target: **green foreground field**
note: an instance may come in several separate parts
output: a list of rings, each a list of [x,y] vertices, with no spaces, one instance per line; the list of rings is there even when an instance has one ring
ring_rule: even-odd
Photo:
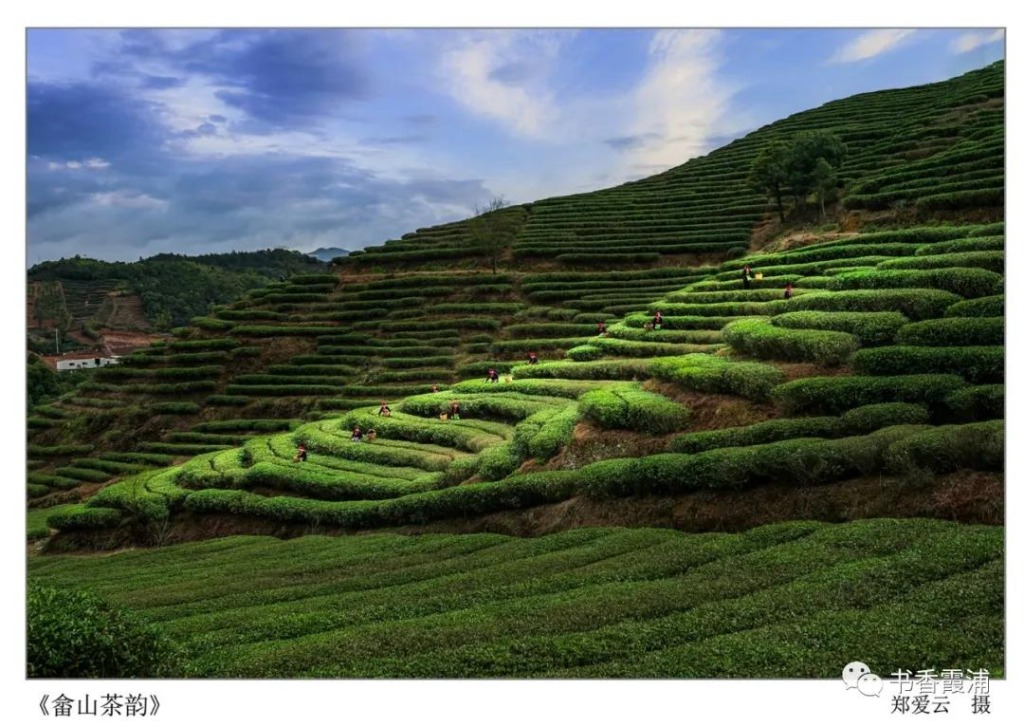
[[[832,678],[851,660],[866,661],[878,674],[903,669],[983,668],[1002,676],[1004,660],[1004,528],[960,525],[944,521],[879,519],[840,524],[789,521],[736,534],[692,534],[660,529],[586,528],[532,539],[491,534],[410,536],[379,534],[341,538],[309,536],[286,541],[260,536],[241,536],[96,557],[62,556],[29,559],[29,582],[87,590],[157,624],[185,650],[188,677],[307,677]]]

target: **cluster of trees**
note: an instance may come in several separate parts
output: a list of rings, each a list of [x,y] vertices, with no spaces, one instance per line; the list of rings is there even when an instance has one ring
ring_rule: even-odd
[[[71,324],[71,317],[61,292],[60,280],[117,280],[119,289],[141,297],[146,318],[158,331],[184,325],[193,317],[206,314],[211,306],[233,302],[247,291],[293,275],[328,271],[328,264],[298,252],[278,249],[253,252],[237,252],[196,256],[161,254],[132,263],[99,261],[78,256],[38,264],[28,271],[29,281],[41,287],[45,295],[37,294],[36,318],[55,321],[65,332]]]
[[[838,187],[838,174],[846,155],[846,146],[833,132],[817,130],[796,133],[789,141],[774,140],[761,150],[753,162],[748,180],[750,186],[766,194],[770,202],[774,202],[780,221],[785,222],[785,198],[791,196],[798,210],[806,206],[808,196],[815,194],[822,219],[825,215],[826,198]]]

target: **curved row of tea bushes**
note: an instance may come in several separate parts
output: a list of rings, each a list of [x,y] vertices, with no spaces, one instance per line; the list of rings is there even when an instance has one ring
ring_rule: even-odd
[[[829,288],[839,291],[845,291],[869,289],[874,290],[918,288],[929,288],[948,291],[964,298],[976,298],[990,296],[1001,293],[1003,289],[1003,276],[997,273],[977,268],[956,267],[927,270],[889,270],[857,271],[837,274]]]
[[[769,320],[755,318],[730,323],[722,331],[726,343],[739,352],[763,359],[815,362],[827,366],[835,366],[844,361],[861,346],[858,338],[849,333],[825,330],[775,327]]]
[[[929,346],[933,347],[1002,345],[1005,337],[1005,318],[1000,316],[988,318],[950,317],[909,324],[900,328],[894,343],[906,346]]]
[[[893,402],[918,403],[929,406],[942,405],[949,394],[965,387],[965,381],[959,376],[948,374],[922,374],[924,375],[815,377],[800,379],[775,387],[771,394],[787,414],[839,414],[863,405]]]
[[[956,374],[973,383],[1001,383],[1004,378],[1005,349],[1001,346],[952,346],[940,347],[918,346],[890,346],[863,350],[852,356],[851,363],[856,372],[876,376],[889,376],[911,374],[946,373]]]
[[[652,359],[649,366],[650,375],[663,380],[673,382],[699,392],[737,395],[757,401],[766,401],[771,395],[772,390],[784,380],[784,375],[779,369],[768,364],[748,362],[734,362],[708,354],[692,354],[687,356]]]
[[[836,331],[851,334],[865,347],[878,346],[892,343],[901,329],[910,321],[899,312],[840,312],[818,311],[797,311],[774,316],[771,320],[772,324],[778,327],[796,329],[815,329],[825,331]]]
[[[579,411],[582,418],[606,429],[624,429],[652,434],[664,434],[684,428],[690,420],[691,413],[688,409],[665,397],[641,389],[635,385],[617,385],[590,391],[579,397]]]

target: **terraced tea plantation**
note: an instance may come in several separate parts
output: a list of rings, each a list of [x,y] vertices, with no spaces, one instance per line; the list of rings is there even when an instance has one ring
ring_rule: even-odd
[[[347,261],[336,274],[294,276],[196,319],[171,342],[144,350],[29,418],[29,533],[48,553],[29,559],[32,581],[89,590],[158,624],[185,651],[186,675],[225,677],[721,677],[832,677],[854,657],[879,670],[938,668],[1003,670],[1004,228],[1002,221],[1002,64],[943,83],[846,99],[787,119],[662,175],[609,190],[511,208],[519,229],[506,266],[495,275],[465,248],[462,222],[421,231]],[[895,200],[914,211],[909,222],[887,217],[873,230],[806,229],[752,252],[751,231],[768,213],[765,200],[742,189],[751,159],[766,142],[806,128],[833,128],[851,148],[842,205],[868,215]],[[60,552],[148,546],[96,559]]]
[[[33,568],[33,577],[45,584],[74,585],[129,605],[172,635],[190,655],[191,675],[222,677],[718,677],[831,677],[854,653],[882,673],[937,663],[973,667],[1001,665],[1003,583],[1002,528],[958,525],[936,520],[869,520],[836,525],[802,521],[768,526],[737,534],[687,534],[665,529],[586,527],[530,540],[494,534],[405,536],[384,534],[339,538],[313,536],[282,542],[270,537],[235,537],[95,559],[67,556],[48,557]]]

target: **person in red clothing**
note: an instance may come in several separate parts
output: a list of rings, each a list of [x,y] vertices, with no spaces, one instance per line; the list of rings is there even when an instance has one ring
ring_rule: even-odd
[[[784,290],[784,300],[790,300],[793,295],[793,283],[787,283]]]
[[[489,368],[487,376],[488,377],[484,380],[490,383],[495,383],[499,381],[499,376],[496,368]]]
[[[538,363],[538,357],[536,352],[532,351],[528,353],[527,363],[530,365],[534,365]]]
[[[449,419],[456,420],[460,420],[460,405],[457,400],[453,400],[450,405],[449,410]]]
[[[663,318],[660,310],[657,310],[654,316],[653,321],[653,325],[655,329],[660,329],[663,323]]]
[[[597,329],[598,335],[603,335],[606,331],[606,325],[604,321],[600,321],[597,325]]]
[[[305,444],[300,443],[298,447],[298,451],[294,457],[293,462],[303,462],[307,461],[308,453]]]

